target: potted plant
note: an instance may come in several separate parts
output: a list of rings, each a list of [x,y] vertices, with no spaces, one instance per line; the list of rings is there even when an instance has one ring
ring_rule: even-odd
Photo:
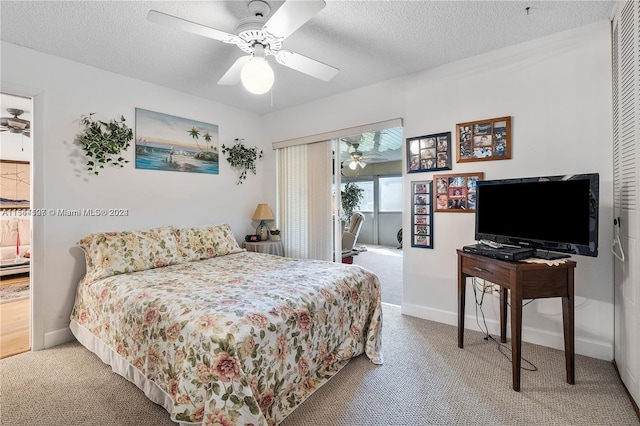
[[[256,172],[256,166],[255,164],[256,160],[263,157],[263,151],[258,149],[257,147],[248,147],[244,145],[244,139],[236,138],[234,146],[227,147],[223,144],[221,150],[223,154],[227,155],[227,160],[232,167],[239,170],[240,172],[239,178],[237,184],[242,184],[245,179],[246,179],[247,171],[251,171],[255,176]]]
[[[87,170],[97,175],[106,164],[110,164],[117,167],[124,167],[124,164],[130,162],[120,155],[122,151],[128,149],[130,142],[133,138],[133,131],[126,125],[124,116],[121,116],[120,120],[112,120],[108,122],[93,119],[94,112],[88,115],[82,117],[81,123],[84,127],[83,131],[77,136],[77,142],[82,148],[85,154],[88,158],[87,165]]]
[[[362,202],[364,189],[349,181],[341,192],[341,201],[342,207],[346,220],[348,221],[353,213],[354,209],[359,206],[360,200]]]

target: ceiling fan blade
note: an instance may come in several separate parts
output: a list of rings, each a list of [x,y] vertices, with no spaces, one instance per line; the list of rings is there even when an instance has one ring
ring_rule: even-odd
[[[180,18],[160,12],[154,10],[150,10],[147,15],[147,19],[152,22],[175,28],[188,32],[231,44],[236,44],[240,39],[235,35],[199,24]]]
[[[278,63],[324,81],[330,81],[339,71],[339,69],[291,51],[285,50],[280,50],[274,55]]]
[[[263,27],[263,31],[267,36],[281,41],[289,36],[326,6],[325,0],[287,0],[282,5],[268,20]]]
[[[251,57],[250,55],[246,55],[248,56],[243,56],[237,59],[234,63],[220,79],[217,83],[219,85],[233,85],[237,84],[240,80],[242,67],[248,62]]]
[[[8,126],[11,127],[19,129],[25,129],[29,127],[29,125],[28,121],[14,118],[10,118],[9,120],[8,118]]]

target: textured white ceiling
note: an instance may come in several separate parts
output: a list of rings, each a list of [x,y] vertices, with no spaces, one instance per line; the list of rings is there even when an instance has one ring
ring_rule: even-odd
[[[2,1],[0,5],[0,38],[5,41],[124,75],[144,80],[261,114],[314,100],[544,36],[609,18],[615,1],[327,1],[327,6],[285,41],[283,47],[341,69],[333,81],[323,82],[272,62],[277,77],[272,95],[252,96],[241,86],[216,86],[217,81],[243,52],[237,47],[149,22],[145,19],[148,11],[154,9],[232,33],[239,19],[248,15],[248,1]],[[283,2],[272,1],[272,12]]]

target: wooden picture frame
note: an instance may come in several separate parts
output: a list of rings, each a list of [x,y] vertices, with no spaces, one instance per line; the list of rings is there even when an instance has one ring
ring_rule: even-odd
[[[442,170],[451,170],[452,166],[451,153],[451,132],[440,133],[409,138],[406,139],[407,147],[407,172],[411,173],[426,172]]]
[[[436,212],[455,212],[474,213],[476,200],[476,181],[484,179],[484,172],[477,172],[475,173],[437,175],[434,176],[435,188],[433,192],[433,199],[432,203]]]
[[[411,247],[426,248],[433,248],[433,181],[411,181]]]
[[[464,123],[460,123],[456,125],[456,135],[457,145],[456,162],[470,162],[481,161],[502,160],[511,158],[511,117],[507,116]]]

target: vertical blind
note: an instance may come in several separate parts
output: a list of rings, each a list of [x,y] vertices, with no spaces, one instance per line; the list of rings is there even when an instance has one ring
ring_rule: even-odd
[[[278,172],[278,221],[282,229],[282,240],[288,257],[324,260],[332,260],[332,254],[332,156],[331,141],[313,143],[285,147],[277,150]]]

